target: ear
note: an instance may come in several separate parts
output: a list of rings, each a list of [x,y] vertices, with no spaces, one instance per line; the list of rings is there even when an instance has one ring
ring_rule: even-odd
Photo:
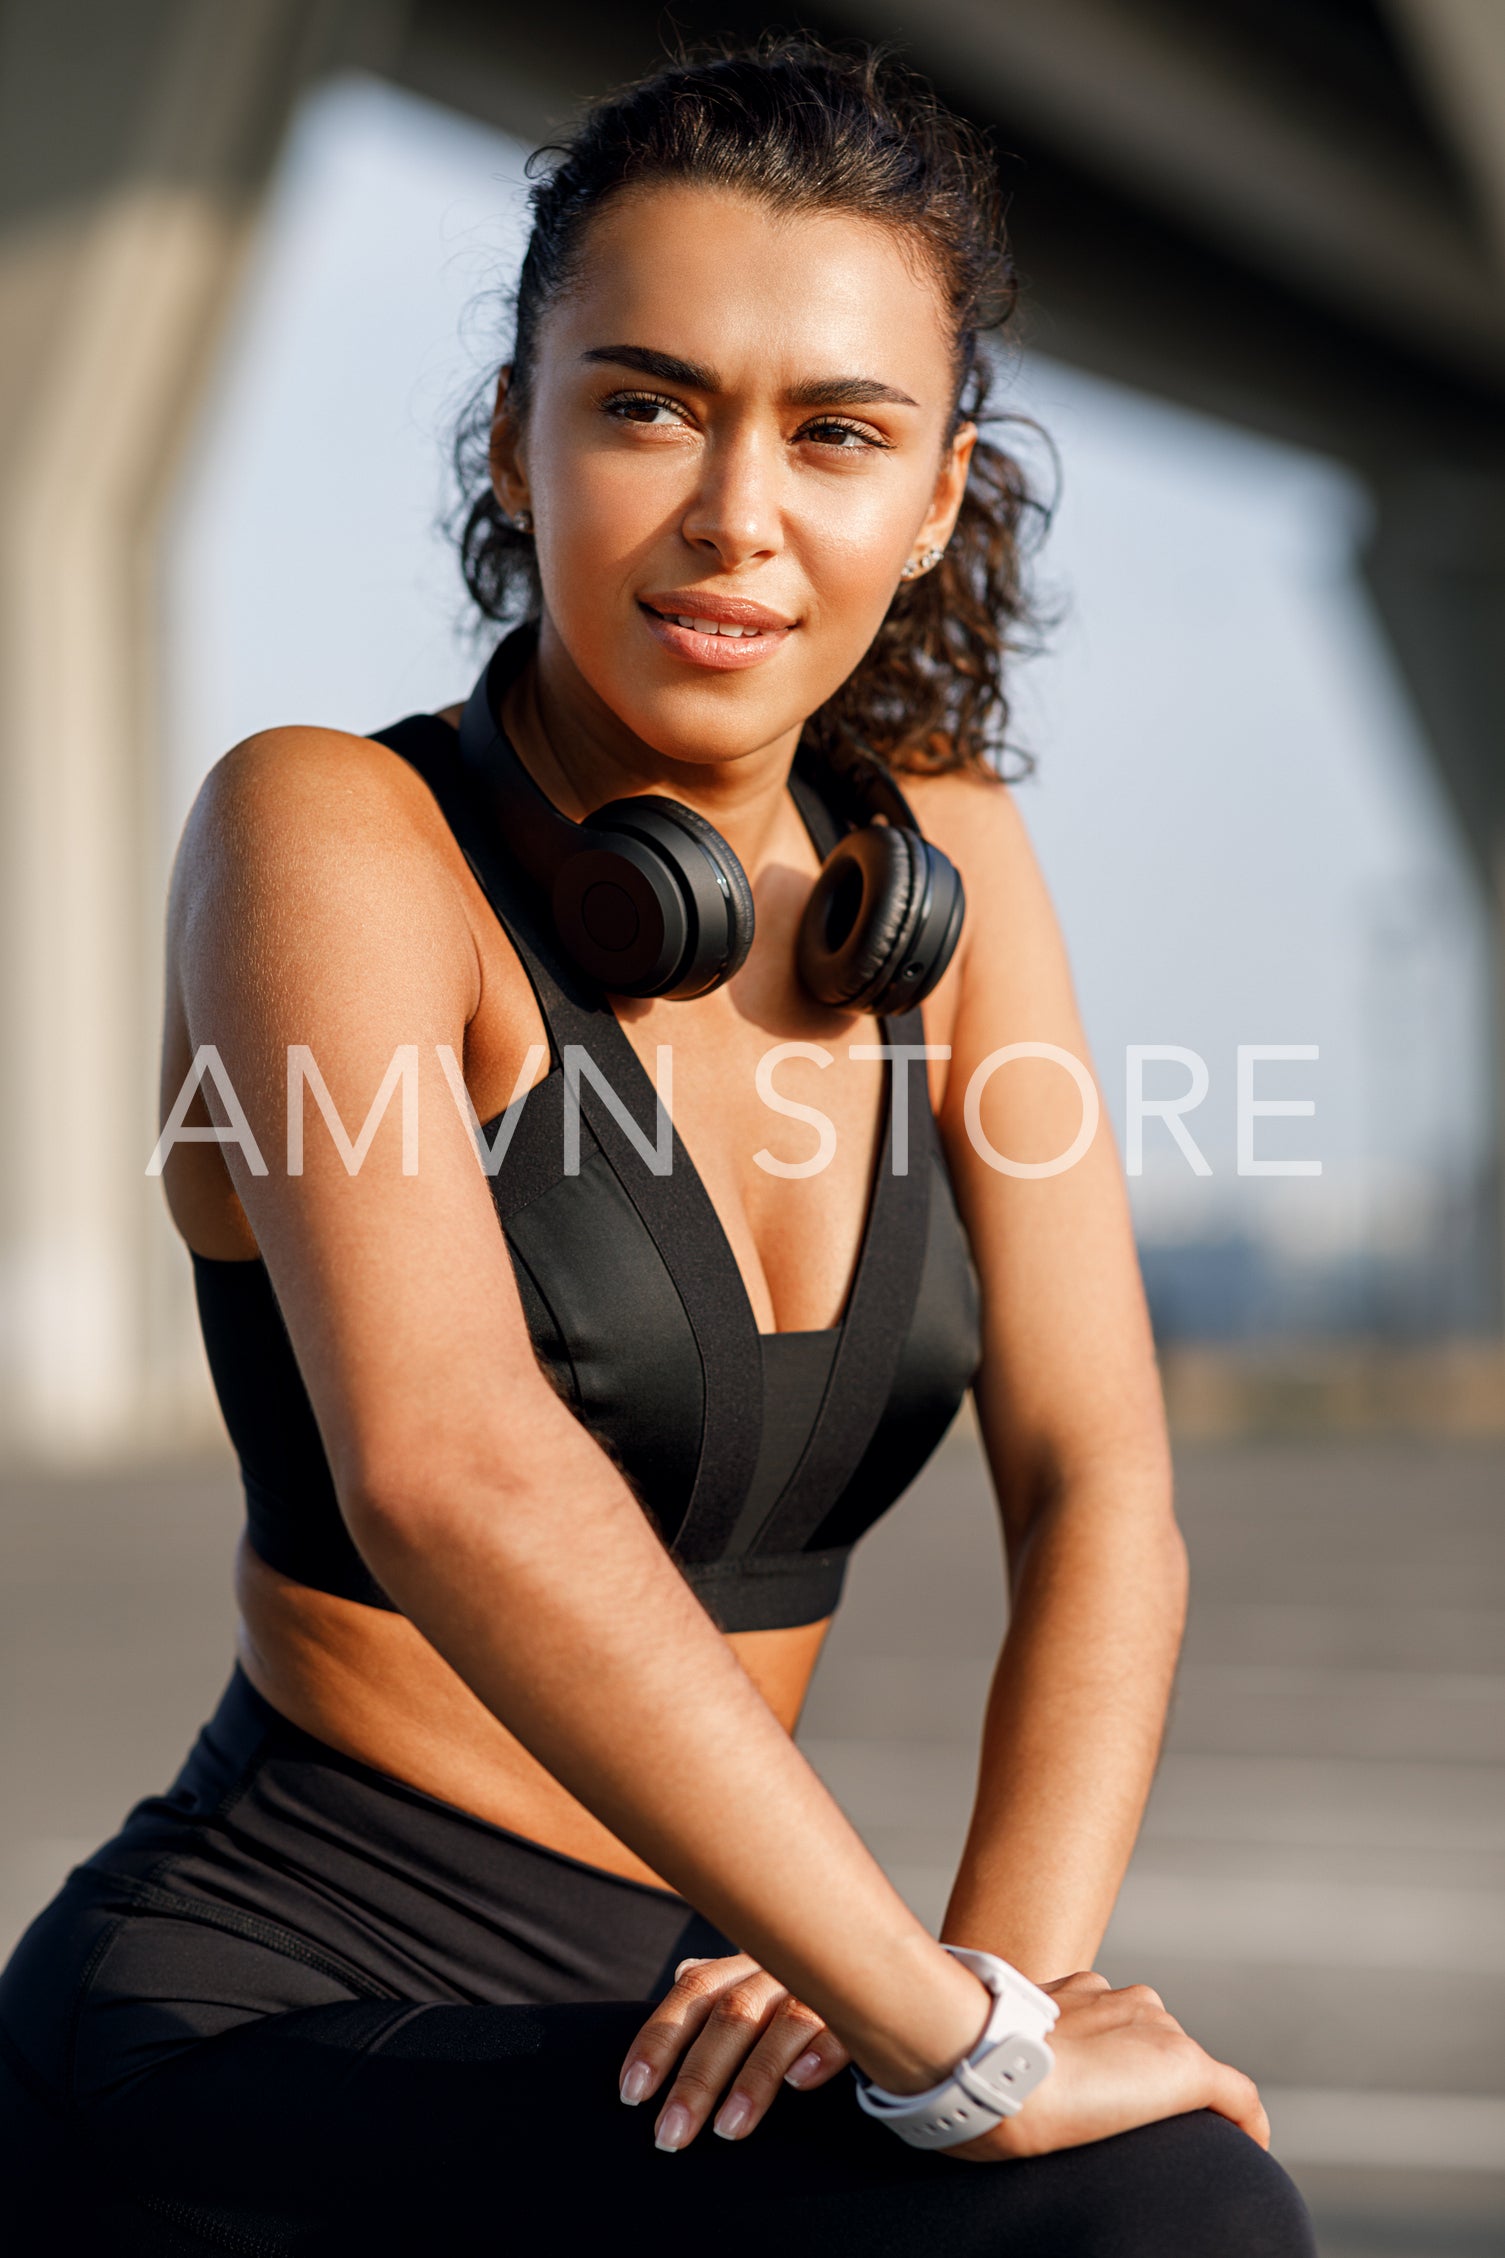
[[[971,459],[978,437],[977,427],[971,421],[960,424],[944,451],[930,508],[915,538],[914,548],[945,547],[951,536],[961,506]]]
[[[500,369],[490,433],[489,464],[492,487],[504,511],[511,516],[531,506],[522,446],[522,434],[510,398],[512,368],[507,364]]]

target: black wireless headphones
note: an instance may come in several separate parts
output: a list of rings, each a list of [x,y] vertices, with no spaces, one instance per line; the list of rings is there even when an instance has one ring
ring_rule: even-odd
[[[549,897],[558,940],[583,973],[614,993],[687,999],[708,993],[736,974],[748,955],[756,923],[751,888],[735,852],[696,810],[663,795],[613,799],[577,823],[557,810],[521,762],[497,719],[502,696],[529,653],[536,630],[524,627],[505,638],[475,686],[460,721],[460,756],[494,794],[510,852]],[[872,755],[861,753],[826,771],[844,811],[857,823],[827,856],[801,920],[796,963],[802,983],[821,1003],[881,1014],[909,1009],[932,993],[955,952],[966,908],[961,877],[944,853],[926,841],[898,785]]]

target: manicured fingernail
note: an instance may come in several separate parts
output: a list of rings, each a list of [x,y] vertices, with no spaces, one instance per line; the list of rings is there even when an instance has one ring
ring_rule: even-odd
[[[621,2079],[620,2096],[623,2103],[629,2106],[636,2106],[646,2098],[652,2086],[653,2074],[651,2066],[643,2060],[633,2060],[627,2067]]]
[[[747,2128],[752,2115],[752,2105],[744,2095],[733,2093],[714,2120],[713,2131],[722,2138],[732,2140],[740,2137]]]
[[[664,2111],[656,2127],[655,2144],[660,2151],[676,2152],[686,2143],[691,2133],[692,2123],[689,2111],[680,2104],[672,2103]]]
[[[821,2068],[821,2057],[816,2051],[807,2051],[790,2068],[785,2075],[785,2082],[797,2088],[805,2085]]]

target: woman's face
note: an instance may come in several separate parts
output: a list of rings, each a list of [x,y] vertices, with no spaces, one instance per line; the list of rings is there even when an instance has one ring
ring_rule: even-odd
[[[787,740],[855,668],[883,620],[906,560],[951,532],[974,436],[969,426],[948,441],[954,371],[940,294],[910,245],[861,217],[781,214],[724,192],[674,184],[626,195],[592,222],[579,279],[543,319],[531,402],[523,429],[499,416],[493,465],[504,506],[532,511],[547,621],[582,692],[663,758],[719,764]]]

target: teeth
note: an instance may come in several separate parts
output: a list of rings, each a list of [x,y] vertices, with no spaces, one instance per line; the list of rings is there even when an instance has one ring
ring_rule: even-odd
[[[755,635],[758,630],[710,620],[694,618],[686,615],[676,615],[676,623],[683,628],[707,635],[719,634],[735,638],[745,635]]]

